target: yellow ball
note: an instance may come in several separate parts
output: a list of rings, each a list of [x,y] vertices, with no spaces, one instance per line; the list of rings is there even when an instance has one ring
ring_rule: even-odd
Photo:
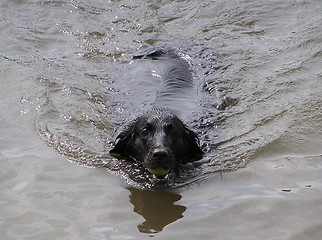
[[[170,171],[170,169],[159,168],[153,169],[147,168],[148,171],[152,174],[158,177],[162,177],[169,173]]]

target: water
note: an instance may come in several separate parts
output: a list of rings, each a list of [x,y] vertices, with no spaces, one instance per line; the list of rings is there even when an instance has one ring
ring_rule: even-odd
[[[146,239],[152,236],[156,239],[181,239],[183,235],[188,239],[320,239],[322,235],[322,148],[321,47],[322,5],[320,1],[167,1],[26,1],[1,1],[0,50],[0,133],[0,229],[1,239]],[[196,169],[182,172],[182,176],[161,191],[151,191],[152,184],[140,170],[133,170],[133,166],[110,158],[108,154],[115,130],[119,125],[140,113],[140,109],[132,112],[124,97],[118,100],[117,88],[126,92],[122,82],[130,76],[131,57],[138,51],[148,47],[164,45],[175,48],[190,59],[198,92],[199,110],[187,123],[199,133],[208,162]]]

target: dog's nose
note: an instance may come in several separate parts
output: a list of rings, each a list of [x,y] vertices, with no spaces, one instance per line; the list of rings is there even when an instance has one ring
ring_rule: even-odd
[[[169,158],[169,154],[166,150],[162,149],[155,149],[153,152],[153,153],[152,157],[154,161],[161,163],[167,161]]]

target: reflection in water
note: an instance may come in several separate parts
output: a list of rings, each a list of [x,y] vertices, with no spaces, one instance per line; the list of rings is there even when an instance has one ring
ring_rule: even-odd
[[[159,191],[143,190],[130,187],[129,190],[131,193],[130,197],[130,201],[134,206],[134,211],[139,214],[145,218],[145,222],[139,225],[138,226],[139,231],[145,233],[155,233],[161,231],[167,225],[183,217],[182,213],[186,210],[186,206],[177,205],[173,204],[177,201],[181,199],[181,195],[175,193],[169,192]]]

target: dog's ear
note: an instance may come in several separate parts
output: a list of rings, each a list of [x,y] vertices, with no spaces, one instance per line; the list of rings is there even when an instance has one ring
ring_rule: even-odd
[[[109,153],[111,156],[119,159],[126,158],[129,154],[131,150],[131,143],[133,139],[134,133],[134,131],[133,126],[129,126],[128,128],[124,130],[117,136],[115,141],[114,146],[109,152]]]
[[[185,131],[184,135],[185,143],[186,143],[188,148],[187,149],[186,154],[185,161],[189,162],[196,161],[202,159],[204,152],[201,150],[198,137],[196,133],[186,127],[184,127],[184,131]]]

